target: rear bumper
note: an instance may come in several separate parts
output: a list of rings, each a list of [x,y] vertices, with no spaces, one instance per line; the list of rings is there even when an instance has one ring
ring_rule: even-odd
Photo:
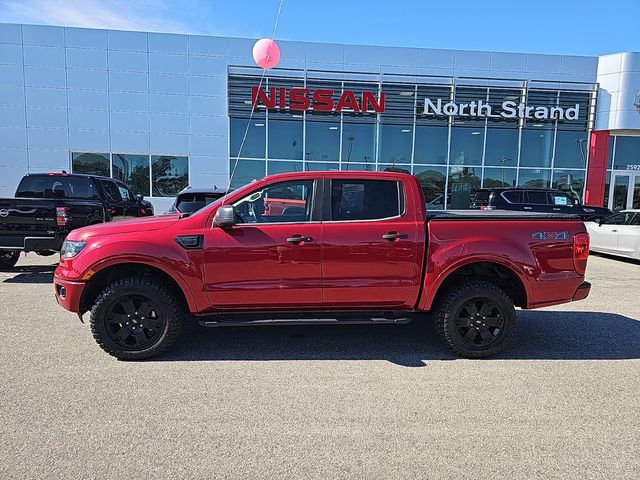
[[[65,280],[54,276],[54,290],[56,299],[59,305],[68,310],[75,313],[80,313],[80,301],[86,282]]]
[[[64,240],[64,236],[44,237],[30,236],[24,237],[2,236],[0,239],[0,248],[5,250],[10,249],[16,250],[33,251],[48,250],[59,251]]]
[[[590,283],[585,281],[580,285],[578,287],[571,301],[575,301],[584,299],[588,296],[590,292],[591,285]]]

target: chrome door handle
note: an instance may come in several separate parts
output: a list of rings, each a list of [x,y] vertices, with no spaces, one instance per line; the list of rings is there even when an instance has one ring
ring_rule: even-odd
[[[561,209],[559,208],[553,208],[554,211],[561,211]]]
[[[616,229],[614,229],[610,231],[614,232],[618,232],[618,230]]]
[[[293,244],[298,244],[302,243],[313,242],[313,238],[312,237],[294,236],[286,239],[287,242]]]
[[[393,241],[397,239],[406,239],[410,236],[408,234],[402,233],[391,232],[389,233],[385,234],[381,237],[386,240]]]
[[[529,207],[525,206],[526,207],[522,207],[526,210],[531,210],[532,208],[533,207]]]

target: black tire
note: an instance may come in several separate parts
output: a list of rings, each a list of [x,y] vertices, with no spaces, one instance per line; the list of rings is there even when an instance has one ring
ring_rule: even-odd
[[[0,250],[0,269],[4,270],[13,268],[19,259],[20,254],[20,250]]]
[[[91,310],[90,323],[92,333],[99,346],[110,355],[123,360],[143,360],[162,354],[172,347],[180,333],[182,325],[182,315],[174,294],[162,283],[145,276],[134,276],[118,280],[108,286],[98,295]]]
[[[492,283],[481,281],[467,281],[458,286],[445,297],[437,307],[435,313],[435,325],[439,336],[455,354],[469,358],[486,358],[499,354],[514,334],[516,323],[516,314],[512,299],[501,289]]]

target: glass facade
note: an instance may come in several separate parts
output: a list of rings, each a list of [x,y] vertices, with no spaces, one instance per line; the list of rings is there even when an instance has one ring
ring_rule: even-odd
[[[455,85],[452,79],[444,80],[445,85],[409,84],[373,81],[341,81],[313,78],[290,78],[273,76],[263,79],[263,91],[275,104],[267,106],[259,101],[253,113],[245,100],[259,81],[257,76],[232,74],[229,79],[230,101],[231,186],[237,187],[266,174],[306,170],[392,170],[412,173],[420,179],[427,201],[444,208],[467,208],[476,189],[506,186],[549,187],[559,188],[579,198],[583,196],[587,159],[588,132],[592,128],[594,104],[593,86],[582,86],[583,90],[549,89],[542,81],[538,87],[512,81],[510,86]],[[385,112],[378,113],[368,110],[314,111],[312,101],[316,89],[329,94],[336,105],[343,92],[352,92],[357,102],[367,91],[377,98],[385,94]],[[505,102],[542,107],[540,112],[511,116],[503,115]],[[291,108],[291,101],[287,96],[291,88],[304,89],[309,98],[305,109]],[[574,108],[574,113],[559,117],[557,111],[568,112]],[[435,79],[423,78],[425,83]],[[473,115],[470,105],[477,109]]]
[[[140,155],[116,153],[111,154],[103,153],[71,152],[71,159],[72,173],[76,173],[105,176],[115,178],[122,181],[136,194],[141,194],[146,197],[174,197],[181,190],[189,185],[189,173],[188,158],[168,155]]]
[[[605,188],[604,205],[614,210],[621,210],[627,208],[640,208],[640,136],[614,135],[609,137],[607,171],[605,181]]]

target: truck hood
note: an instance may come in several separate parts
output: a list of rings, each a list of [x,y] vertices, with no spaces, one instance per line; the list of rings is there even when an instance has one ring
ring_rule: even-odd
[[[167,228],[179,221],[179,215],[167,215],[161,216],[144,217],[137,219],[114,221],[89,226],[73,230],[67,238],[74,241],[83,241],[89,238],[97,236],[114,234],[117,235],[143,231],[148,232],[160,230]]]

